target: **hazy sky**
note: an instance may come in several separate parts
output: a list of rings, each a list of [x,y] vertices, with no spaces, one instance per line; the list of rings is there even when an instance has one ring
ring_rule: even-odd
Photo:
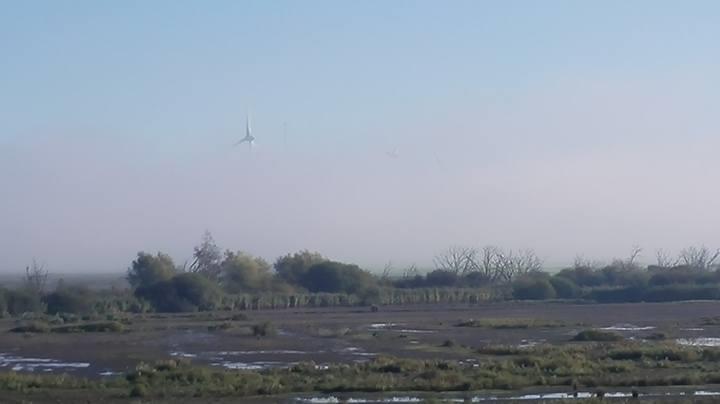
[[[0,272],[20,271],[34,256],[56,272],[123,271],[139,250],[167,252],[182,263],[207,228],[221,247],[244,250],[268,258],[305,248],[372,268],[387,263],[428,265],[436,253],[451,245],[497,245],[509,248],[533,248],[550,265],[569,263],[576,254],[602,259],[626,254],[635,243],[645,247],[644,261],[651,261],[657,248],[676,251],[686,245],[720,245],[720,157],[720,2],[714,1],[144,1],[0,1]],[[243,134],[246,111],[252,112],[256,148],[231,147]],[[399,158],[387,156],[395,148]]]

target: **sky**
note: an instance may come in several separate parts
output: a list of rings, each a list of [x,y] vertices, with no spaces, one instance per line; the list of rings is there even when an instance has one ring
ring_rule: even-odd
[[[0,1],[0,273],[19,272],[35,258],[53,272],[116,272],[126,270],[138,251],[165,252],[182,264],[207,229],[222,249],[241,250],[272,260],[281,254],[307,249],[374,270],[385,265],[430,267],[434,256],[451,246],[485,246],[534,250],[548,266],[568,265],[576,255],[602,260],[626,256],[635,244],[644,248],[641,260],[652,263],[656,249],[676,252],[689,245],[720,247],[718,108],[720,104],[720,3],[715,1],[408,1],[85,1]],[[246,115],[251,115],[255,147],[232,146],[244,135]]]

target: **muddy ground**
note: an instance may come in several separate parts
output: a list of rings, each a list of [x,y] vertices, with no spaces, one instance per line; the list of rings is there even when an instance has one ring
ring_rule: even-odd
[[[94,378],[115,375],[132,369],[139,363],[184,356],[196,363],[233,369],[259,369],[310,361],[316,364],[363,361],[378,355],[414,358],[432,358],[474,360],[473,348],[496,344],[526,346],[539,343],[566,344],[577,332],[589,328],[608,328],[628,338],[641,340],[659,332],[674,340],[714,344],[720,336],[720,324],[715,317],[720,315],[720,302],[681,302],[683,303],[595,304],[542,303],[500,303],[496,304],[382,307],[378,313],[362,308],[347,308],[257,311],[244,312],[248,320],[230,321],[231,313],[199,313],[192,315],[140,315],[131,317],[125,331],[118,333],[25,334],[9,332],[18,322],[8,319],[0,321],[0,370],[42,373],[67,373]],[[458,323],[471,319],[503,322],[512,319],[532,319],[556,322],[555,326],[509,329],[458,327]],[[251,325],[269,321],[278,332],[274,336],[256,337],[249,331]],[[229,328],[211,330],[221,324],[227,324]]]

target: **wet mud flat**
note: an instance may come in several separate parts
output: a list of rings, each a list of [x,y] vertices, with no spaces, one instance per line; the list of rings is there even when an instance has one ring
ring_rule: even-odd
[[[131,316],[123,332],[54,334],[12,333],[8,331],[16,325],[16,320],[5,319],[0,322],[0,370],[30,373],[64,373],[93,378],[110,377],[133,370],[138,363],[180,358],[197,364],[232,370],[258,370],[311,362],[320,368],[329,364],[363,362],[379,356],[419,359],[438,359],[470,362],[480,360],[473,349],[498,345],[526,348],[544,344],[555,345],[569,344],[573,336],[584,329],[599,329],[618,334],[628,340],[642,341],[662,337],[671,343],[700,347],[720,345],[720,302],[608,304],[532,303],[507,302],[481,305],[434,305],[381,307],[378,313],[365,308],[294,309],[244,312],[248,319],[228,320],[228,313],[202,313],[175,315],[150,314]],[[274,331],[267,336],[254,336],[249,330],[253,324],[270,323]],[[478,326],[457,326],[477,319]]]

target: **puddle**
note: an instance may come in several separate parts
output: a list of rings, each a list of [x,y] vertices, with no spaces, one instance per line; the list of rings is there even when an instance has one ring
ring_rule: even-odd
[[[314,353],[321,353],[324,351],[311,352],[295,350],[258,350],[254,351],[226,351],[216,352],[215,355],[226,356],[252,355],[304,355]]]
[[[376,353],[366,352],[362,349],[358,347],[347,347],[337,351],[340,353],[346,353],[357,356],[361,356],[368,357],[377,356],[378,354]]]
[[[28,358],[2,353],[0,353],[0,368],[9,368],[13,371],[18,371],[33,372],[37,371],[48,372],[60,371],[64,372],[87,368],[91,365],[84,362],[63,362],[58,360],[45,358]]]
[[[385,330],[406,333],[427,334],[437,332],[434,330],[409,329],[392,329],[405,324],[399,323],[374,323],[369,325],[369,328],[375,330]]]
[[[99,375],[105,377],[107,377],[118,376],[122,374],[121,372],[117,372],[106,370],[107,371],[100,372]]]
[[[700,338],[680,338],[675,341],[680,345],[688,346],[707,347],[720,347],[720,338],[714,337],[702,337]]]
[[[197,356],[198,355],[189,353],[181,352],[172,352],[171,351],[170,356],[174,357],[187,358],[196,358]]]
[[[281,362],[267,361],[245,362],[228,362],[213,363],[212,366],[216,366],[231,370],[261,370],[273,368],[284,368],[297,364],[295,363]]]
[[[520,344],[517,345],[517,348],[523,349],[527,349],[532,348],[546,341],[547,340],[521,340]]]
[[[374,323],[369,325],[369,327],[373,329],[383,329],[388,328],[395,327],[402,324],[394,323]]]
[[[681,330],[686,331],[705,331],[705,329],[703,328],[681,328]]]
[[[631,324],[617,324],[612,326],[600,328],[601,330],[612,331],[643,331],[655,329],[657,327],[651,326],[646,326],[642,327]]]

